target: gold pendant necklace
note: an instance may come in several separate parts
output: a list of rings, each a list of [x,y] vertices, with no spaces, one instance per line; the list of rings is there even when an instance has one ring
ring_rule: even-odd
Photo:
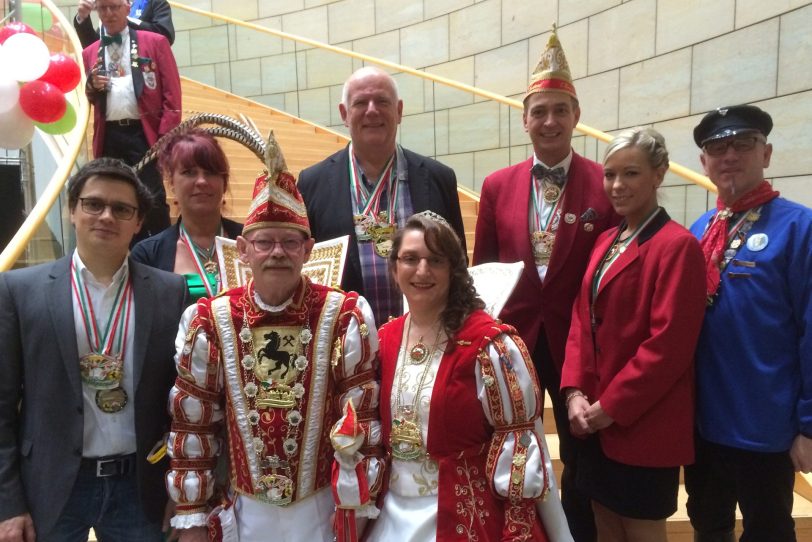
[[[429,358],[430,351],[427,345],[423,341],[423,336],[421,335],[417,342],[409,350],[409,360],[414,365],[419,365],[425,362]],[[412,318],[410,314],[409,319],[409,323],[407,329],[407,344],[411,333]],[[439,339],[440,329],[439,327],[435,339],[435,347]]]
[[[425,455],[425,449],[422,438],[420,418],[418,410],[420,401],[420,396],[432,364],[431,362],[426,363],[420,375],[413,401],[411,405],[404,405],[401,400],[403,389],[404,374],[407,368],[406,353],[405,346],[399,355],[399,362],[396,367],[401,370],[398,376],[396,403],[396,411],[393,417],[390,434],[390,444],[393,456],[398,459],[408,461],[417,459]],[[424,354],[420,362],[414,363],[412,350],[408,353],[412,365],[419,365],[432,358],[438,344],[440,331],[438,331],[433,347]],[[407,344],[411,325],[411,317],[410,315],[406,338]],[[419,345],[425,346],[419,341],[415,347]]]

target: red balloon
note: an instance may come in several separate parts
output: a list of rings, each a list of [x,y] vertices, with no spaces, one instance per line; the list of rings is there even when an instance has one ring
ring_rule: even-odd
[[[69,92],[75,88],[79,82],[81,77],[79,66],[72,58],[63,53],[55,53],[50,58],[50,62],[47,72],[38,79],[52,84],[57,87],[64,93]]]
[[[22,22],[11,22],[0,28],[0,44],[4,43],[12,35],[19,33],[27,33],[37,35],[33,28]]]
[[[39,80],[26,83],[20,89],[20,93],[19,104],[25,114],[34,121],[44,123],[50,123],[59,120],[65,113],[67,105],[64,93],[53,84]]]

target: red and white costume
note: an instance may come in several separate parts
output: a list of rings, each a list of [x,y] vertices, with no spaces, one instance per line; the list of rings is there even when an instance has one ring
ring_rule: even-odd
[[[216,516],[210,526],[225,540],[333,540],[333,527],[329,520],[334,508],[331,481],[337,486],[336,502],[362,516],[378,515],[373,503],[383,475],[380,425],[377,418],[378,386],[375,379],[377,339],[369,306],[362,297],[314,284],[304,277],[289,302],[279,307],[265,306],[254,292],[253,282],[210,299],[202,299],[184,313],[176,341],[178,378],[168,401],[174,424],[167,444],[171,462],[166,482],[171,497],[178,505],[171,525],[182,528],[203,525]],[[222,513],[211,515],[215,465],[223,447],[227,448],[229,463],[228,503]],[[360,445],[335,460],[330,430],[346,421],[341,412],[351,413]]]
[[[416,404],[422,438],[427,454],[413,460],[392,459],[388,491],[384,497],[381,514],[372,527],[367,540],[418,541],[504,541],[525,540],[558,542],[572,540],[560,502],[540,416],[542,405],[537,378],[527,349],[512,327],[497,323],[483,311],[474,311],[454,338],[455,348],[449,353],[438,347],[430,358],[425,378],[421,378],[425,366],[408,363],[402,340],[406,315],[392,321],[380,328],[381,390],[381,420],[384,444],[389,448],[393,414],[405,403]]]

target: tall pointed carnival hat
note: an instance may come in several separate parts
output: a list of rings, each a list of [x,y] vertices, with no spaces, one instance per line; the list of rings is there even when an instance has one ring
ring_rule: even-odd
[[[557,27],[553,23],[552,33],[536,67],[531,75],[529,85],[523,101],[533,94],[543,92],[562,92],[576,99],[577,97],[570,70],[565,54],[557,35]]]
[[[264,160],[267,170],[256,179],[248,215],[243,228],[243,235],[255,229],[271,227],[293,228],[301,231],[310,237],[311,233],[305,205],[302,197],[296,186],[296,182],[293,176],[287,169],[284,158],[278,143],[271,132],[266,148]]]

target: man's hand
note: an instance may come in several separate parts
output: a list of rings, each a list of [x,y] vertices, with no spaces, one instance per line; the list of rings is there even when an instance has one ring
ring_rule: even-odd
[[[577,437],[584,437],[590,433],[589,426],[585,417],[586,412],[590,405],[586,397],[580,392],[574,390],[569,392],[566,405],[568,410],[568,419],[570,423],[570,432]]]
[[[95,9],[95,0],[80,0],[78,6],[77,17],[77,21],[80,23],[89,17],[91,11]]]
[[[164,534],[164,538],[165,542],[173,542],[179,539],[179,531],[171,527],[170,522],[175,513],[176,504],[172,499],[168,499],[165,509],[162,525],[162,531]]]
[[[179,542],[208,542],[208,532],[206,527],[193,527],[186,529],[178,529],[179,537]]]
[[[812,439],[799,434],[794,440],[790,451],[790,455],[794,468],[796,472],[808,473],[812,472]]]
[[[588,408],[585,414],[585,418],[590,430],[590,434],[596,432],[612,425],[614,421],[602,408],[599,401],[597,401]]]
[[[27,513],[22,515],[10,518],[0,522],[0,542],[35,542],[36,539],[34,527],[30,514]]]
[[[110,81],[110,78],[106,71],[103,70],[103,66],[100,61],[98,61],[91,70],[90,75],[90,80],[91,86],[95,91],[100,92],[106,91],[107,88]],[[101,76],[99,71],[103,71]]]

